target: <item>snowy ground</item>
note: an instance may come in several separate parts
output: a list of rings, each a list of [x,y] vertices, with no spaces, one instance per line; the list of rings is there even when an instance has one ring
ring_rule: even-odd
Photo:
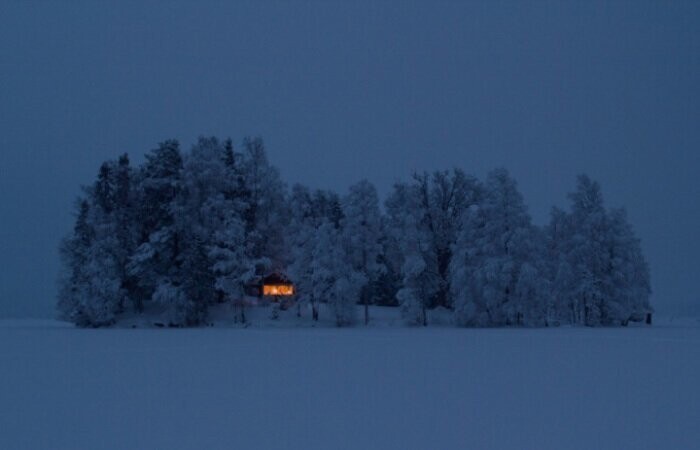
[[[629,329],[483,329],[374,327],[369,329],[293,328],[112,329],[80,330],[51,321],[0,321],[0,449],[179,449],[251,448],[272,449],[644,449],[700,449],[700,323],[691,320]]]

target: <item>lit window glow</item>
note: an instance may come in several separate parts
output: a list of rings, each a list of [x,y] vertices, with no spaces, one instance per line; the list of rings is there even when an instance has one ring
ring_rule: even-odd
[[[293,285],[279,284],[281,285],[263,285],[263,295],[268,296],[289,296],[294,295],[294,289]]]

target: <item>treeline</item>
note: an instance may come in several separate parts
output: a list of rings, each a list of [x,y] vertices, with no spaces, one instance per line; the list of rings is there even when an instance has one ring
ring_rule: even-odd
[[[223,302],[244,304],[245,286],[267,273],[278,270],[289,275],[297,287],[298,301],[309,305],[314,319],[318,319],[320,303],[327,303],[339,327],[356,323],[357,304],[365,305],[363,323],[369,323],[369,304],[399,306],[406,323],[427,325],[430,309],[445,308],[452,312],[456,325],[473,326],[625,325],[631,320],[639,320],[650,308],[649,269],[624,210],[606,210],[599,185],[582,175],[570,196],[570,211],[553,209],[548,227],[534,226],[515,182],[505,169],[493,170],[483,182],[458,170],[414,174],[410,181],[395,184],[382,209],[374,185],[363,179],[342,196],[332,191],[312,190],[298,183],[288,190],[277,169],[268,162],[261,138],[246,138],[238,152],[230,141],[203,137],[185,154],[175,140],[166,141],[147,154],[145,164],[133,168],[127,156],[103,163],[93,184],[86,186],[76,204],[76,220],[72,233],[61,242],[62,271],[57,306],[62,317],[82,327],[112,326],[123,314],[141,314],[153,309],[166,310],[171,326],[195,326],[205,322],[210,305]]]

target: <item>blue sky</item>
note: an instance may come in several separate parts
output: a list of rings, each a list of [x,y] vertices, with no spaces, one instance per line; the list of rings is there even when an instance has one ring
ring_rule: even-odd
[[[71,227],[71,204],[81,184],[91,182],[101,161],[127,151],[136,163],[161,140],[176,137],[187,147],[200,135],[230,136],[237,140],[252,133],[264,136],[270,156],[287,181],[343,191],[353,182],[368,177],[385,195],[396,180],[408,177],[412,171],[459,167],[482,178],[493,167],[505,166],[516,176],[536,223],[546,223],[551,205],[565,206],[577,173],[585,172],[602,183],[608,206],[626,206],[652,266],[654,304],[659,308],[700,300],[698,291],[700,243],[700,189],[696,174],[700,168],[700,3],[692,2],[306,2],[9,2],[0,5],[0,316],[52,315],[54,302],[58,241]]]

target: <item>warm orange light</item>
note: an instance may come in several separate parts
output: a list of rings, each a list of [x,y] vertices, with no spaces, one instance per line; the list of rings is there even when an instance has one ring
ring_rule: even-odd
[[[263,295],[268,296],[289,296],[294,295],[294,289],[293,285],[287,285],[283,284],[281,285],[263,285]]]

